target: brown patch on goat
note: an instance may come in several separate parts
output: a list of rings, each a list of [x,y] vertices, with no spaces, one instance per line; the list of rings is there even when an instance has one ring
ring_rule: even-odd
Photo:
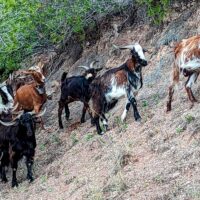
[[[124,85],[122,84],[126,83],[127,79],[127,76],[124,71],[121,70],[121,71],[116,72],[115,76],[117,83],[117,85]]]
[[[23,108],[21,109],[30,110],[34,110],[38,114],[41,109],[42,105],[46,102],[47,98],[47,95],[45,94],[40,95],[37,91],[35,87],[36,87],[36,84],[34,82],[33,84],[25,85],[20,87],[16,92],[15,99],[14,98],[15,104],[15,106],[18,102],[20,108],[21,106]],[[19,108],[17,109],[18,111],[19,109]]]
[[[126,61],[127,67],[128,67],[130,71],[134,71],[136,66],[135,60],[132,58],[131,58]]]

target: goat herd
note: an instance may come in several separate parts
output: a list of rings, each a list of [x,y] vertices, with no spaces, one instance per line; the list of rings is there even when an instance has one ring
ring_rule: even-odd
[[[46,101],[48,97],[45,88],[45,79],[44,75],[43,64],[41,63],[26,70],[19,70],[11,74],[7,80],[0,85],[0,173],[2,182],[7,182],[6,173],[6,168],[11,164],[12,172],[12,187],[18,186],[16,175],[18,162],[23,156],[26,158],[27,174],[27,178],[30,182],[33,180],[32,173],[32,168],[36,145],[35,131],[37,122],[41,123],[43,129],[44,128],[41,116],[45,113],[46,109],[42,110],[42,106]],[[85,122],[85,114],[87,110],[91,118],[91,123],[96,126],[97,132],[101,136],[108,127],[108,120],[104,114],[114,107],[120,97],[126,96],[126,101],[125,108],[121,116],[121,120],[124,121],[131,105],[136,122],[142,119],[138,111],[136,97],[138,90],[143,87],[142,69],[148,64],[145,58],[144,54],[146,50],[137,43],[125,46],[116,47],[120,49],[130,49],[131,57],[125,63],[118,67],[108,70],[100,76],[96,74],[103,68],[94,68],[94,61],[88,66],[79,66],[85,69],[85,73],[81,76],[67,77],[67,73],[63,73],[61,79],[61,94],[59,102],[58,115],[59,127],[63,129],[62,116],[62,110],[65,109],[65,117],[68,121],[70,114],[68,104],[74,101],[80,101],[84,103],[81,119],[81,123]],[[200,36],[194,36],[183,40],[177,44],[174,50],[175,58],[173,64],[173,80],[172,84],[169,88],[169,92],[167,104],[167,111],[171,111],[171,104],[175,86],[179,81],[180,72],[188,78],[185,84],[185,87],[192,107],[196,101],[191,89],[197,78],[200,72]],[[102,124],[100,127],[100,120]]]

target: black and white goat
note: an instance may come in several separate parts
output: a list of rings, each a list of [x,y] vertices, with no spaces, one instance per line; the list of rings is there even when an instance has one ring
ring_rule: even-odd
[[[11,163],[12,171],[12,187],[18,186],[16,175],[18,165],[18,161],[24,156],[26,157],[27,174],[27,178],[30,182],[33,181],[32,172],[32,166],[33,164],[36,145],[36,141],[35,134],[37,118],[39,118],[45,113],[45,109],[44,111],[38,114],[31,112],[21,113],[13,120],[9,116],[6,120],[7,122],[0,120],[0,172],[1,178],[3,182],[7,182],[5,167],[8,167]]]
[[[93,66],[96,61],[95,61],[90,64],[90,67],[86,66],[78,66],[86,69],[85,73],[81,76],[74,76],[67,78],[66,79],[67,73],[65,72],[63,73],[61,79],[61,96],[60,96],[58,112],[59,126],[62,130],[63,126],[62,121],[62,111],[64,107],[65,109],[65,116],[68,121],[69,119],[70,113],[69,109],[68,104],[75,101],[79,101],[83,102],[84,106],[83,107],[81,119],[81,123],[85,122],[85,117],[86,111],[88,108],[88,103],[90,99],[89,88],[89,86],[96,76],[97,72],[101,70],[101,68],[94,68]]]
[[[0,84],[0,116],[3,113],[8,113],[9,111],[9,110],[13,109],[14,102],[13,91],[11,86],[5,82],[4,82]]]
[[[110,105],[115,102],[122,96],[126,96],[127,98],[125,109],[121,117],[122,121],[126,118],[127,113],[131,104],[134,112],[134,117],[136,121],[139,121],[141,118],[137,108],[137,103],[135,97],[138,90],[142,88],[143,84],[142,73],[142,68],[147,65],[147,62],[144,55],[145,50],[141,47],[139,43],[134,43],[136,44],[119,47],[121,49],[130,49],[132,57],[119,67],[111,69],[105,72],[102,76],[95,79],[92,83],[90,87],[91,98],[92,100],[92,105],[91,109],[93,120],[96,126],[98,134],[102,135],[103,132],[100,126],[99,119],[101,119],[105,128],[107,129],[107,120],[105,116],[105,112],[109,109]]]

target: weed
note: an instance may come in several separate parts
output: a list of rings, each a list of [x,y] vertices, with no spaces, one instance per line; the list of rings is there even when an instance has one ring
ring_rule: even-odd
[[[76,138],[76,134],[74,133],[72,133],[70,137],[72,141],[72,146],[73,146],[78,143],[78,139]]]
[[[142,107],[148,107],[148,101],[147,100],[143,100],[142,103]]]
[[[163,177],[160,175],[158,175],[153,178],[154,182],[155,182],[159,184],[163,183],[164,181]]]
[[[85,139],[86,141],[90,141],[94,136],[94,134],[89,133],[85,135]]]
[[[48,178],[47,179],[47,175],[45,175],[41,176],[40,180],[41,178],[41,182],[42,184],[46,183]]]
[[[183,128],[179,127],[176,128],[176,133],[179,134],[183,132],[185,130]]]
[[[153,100],[155,103],[156,106],[159,102],[159,94],[154,94],[153,96]]]
[[[192,122],[195,118],[195,117],[189,114],[188,113],[185,117],[185,119],[188,124]]]
[[[39,148],[41,151],[45,151],[46,149],[46,148],[45,144],[41,144],[39,147]]]
[[[56,135],[52,135],[52,137],[51,138],[53,143],[55,143],[59,144],[61,142],[60,138]]]
[[[126,122],[122,122],[119,116],[118,116],[114,118],[114,124],[119,128],[119,132],[125,132],[128,127],[128,124]]]

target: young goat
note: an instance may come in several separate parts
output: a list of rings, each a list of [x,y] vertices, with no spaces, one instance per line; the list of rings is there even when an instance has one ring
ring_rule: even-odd
[[[1,178],[3,182],[7,182],[5,167],[9,167],[8,166],[10,162],[12,169],[12,187],[18,186],[16,175],[18,165],[18,161],[24,156],[26,157],[27,175],[27,178],[30,182],[33,181],[32,172],[32,167],[34,158],[36,143],[35,133],[36,127],[36,122],[37,118],[42,116],[44,114],[45,110],[37,115],[33,113],[24,113],[18,116],[14,121],[8,122],[4,122],[0,120],[0,172]]]
[[[170,87],[169,88],[169,93],[167,105],[167,111],[171,111],[171,104],[174,92],[174,88],[177,83],[178,85],[180,73],[182,72],[184,76],[188,78],[185,84],[185,88],[190,101],[191,101],[191,107],[193,107],[195,101],[196,103],[197,101],[194,96],[191,89],[192,86],[196,81],[199,75],[200,71],[200,34],[199,36],[195,36],[187,39],[182,40],[181,42],[177,44],[174,51],[175,55],[175,59],[173,65],[173,81]]]
[[[98,134],[102,135],[103,133],[99,123],[99,119],[101,119],[106,129],[107,129],[107,120],[104,114],[108,109],[110,105],[114,103],[122,96],[126,95],[127,99],[127,103],[126,104],[125,109],[121,117],[122,121],[126,118],[126,116],[131,104],[134,111],[134,117],[136,121],[139,121],[141,118],[137,109],[137,103],[135,97],[136,92],[141,88],[143,84],[142,77],[142,67],[148,65],[144,55],[144,49],[137,43],[137,44],[120,47],[120,49],[130,49],[132,57],[119,67],[111,69],[104,73],[102,76],[95,79],[90,88],[90,92],[92,96],[92,111],[93,121],[96,126]]]
[[[83,76],[74,76],[67,78],[66,79],[67,73],[65,72],[63,73],[61,79],[61,96],[59,101],[58,116],[59,122],[59,126],[62,130],[63,126],[62,121],[62,111],[64,107],[65,109],[65,114],[66,120],[69,120],[70,113],[69,109],[68,104],[75,101],[79,101],[83,102],[84,106],[83,107],[81,119],[81,123],[85,123],[85,115],[86,111],[88,108],[88,103],[90,99],[89,88],[89,86],[96,76],[97,72],[102,69],[100,68],[97,69],[93,68],[93,66],[94,62],[91,62],[90,67],[84,66],[78,66],[85,69],[87,69],[86,70]]]

